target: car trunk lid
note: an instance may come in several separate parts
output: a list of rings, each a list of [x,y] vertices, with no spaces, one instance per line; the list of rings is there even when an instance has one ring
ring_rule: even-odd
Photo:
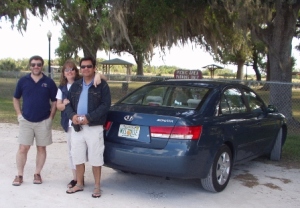
[[[137,106],[128,106],[127,104],[126,109],[120,106],[113,106],[109,112],[107,121],[110,122],[110,126],[108,130],[105,135],[105,140],[111,142],[137,146],[138,147],[144,147],[148,148],[161,149],[165,147],[169,139],[169,137],[158,132],[152,132],[152,136],[150,130],[152,127],[169,128],[184,122],[181,122],[184,120],[182,115],[184,111],[179,112],[180,110],[176,112],[172,109],[170,109],[159,107],[149,107],[145,112],[145,108],[140,108]]]

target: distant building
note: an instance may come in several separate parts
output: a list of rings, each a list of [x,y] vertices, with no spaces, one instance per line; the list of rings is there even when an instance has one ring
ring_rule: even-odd
[[[56,73],[61,72],[62,66],[52,66],[51,64],[51,71],[52,73]]]

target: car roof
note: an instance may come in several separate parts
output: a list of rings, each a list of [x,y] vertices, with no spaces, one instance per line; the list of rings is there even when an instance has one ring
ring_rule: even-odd
[[[231,82],[211,80],[204,79],[198,80],[200,79],[168,79],[166,80],[161,80],[150,83],[148,84],[153,85],[176,85],[195,86],[201,86],[211,88],[218,88],[218,87],[222,88],[226,86],[241,86],[248,87],[244,85],[236,82]]]

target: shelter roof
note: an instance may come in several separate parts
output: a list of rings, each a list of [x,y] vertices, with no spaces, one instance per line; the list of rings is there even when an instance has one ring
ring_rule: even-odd
[[[205,68],[212,69],[210,68],[217,69],[223,69],[224,67],[214,64],[209,64],[211,65],[208,65],[201,68]]]
[[[118,58],[113,59],[107,60],[100,62],[100,64],[107,65],[133,65],[132,63],[122,60]]]

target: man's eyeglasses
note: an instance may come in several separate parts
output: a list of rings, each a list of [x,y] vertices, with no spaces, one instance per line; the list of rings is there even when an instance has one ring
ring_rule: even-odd
[[[42,63],[31,63],[30,66],[33,67],[37,66],[40,67],[42,66]]]
[[[74,71],[74,68],[66,68],[65,67],[64,72],[69,72]]]
[[[94,66],[92,65],[81,65],[80,68],[83,69],[87,67],[88,68],[92,68]]]

